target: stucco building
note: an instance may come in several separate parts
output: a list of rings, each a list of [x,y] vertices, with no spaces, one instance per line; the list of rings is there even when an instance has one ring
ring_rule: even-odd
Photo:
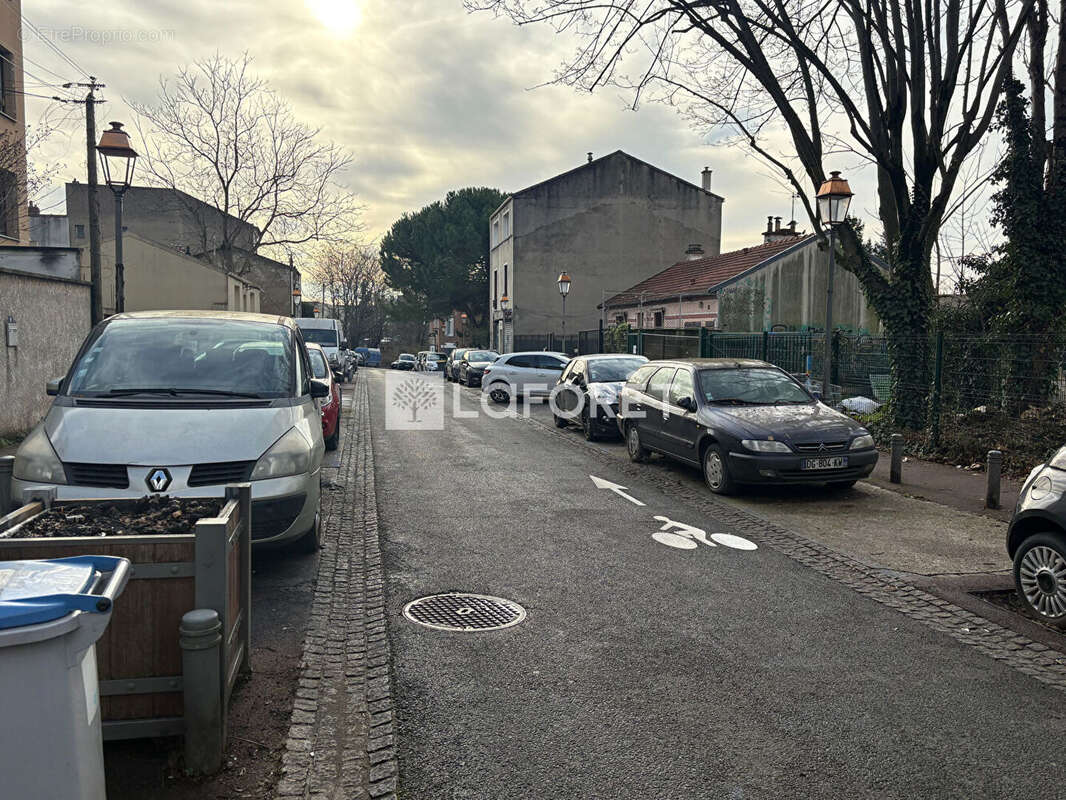
[[[261,308],[264,313],[293,315],[294,292],[300,291],[300,274],[294,266],[271,259],[253,251],[260,235],[255,227],[181,191],[163,187],[133,187],[126,191],[123,203],[123,228],[127,235],[134,234],[170,252],[180,253],[207,263],[256,287],[261,294]],[[89,270],[88,237],[88,193],[86,184],[74,182],[65,185],[70,245],[82,248],[83,277],[87,278]],[[105,186],[98,190],[100,199],[100,229],[105,240],[114,229],[114,202]],[[105,282],[104,298],[105,311],[110,297],[112,309],[114,289],[106,287],[108,266],[113,272],[113,256],[104,256]],[[220,248],[228,239],[231,244],[231,259],[222,258]],[[134,263],[132,254],[127,249],[124,258],[127,277]],[[126,310],[134,310],[130,303],[127,288]]]
[[[26,180],[26,138],[22,41],[21,32],[21,0],[9,0],[5,3],[8,13],[0,14],[0,245],[24,245],[29,243],[28,199]]]
[[[708,257],[690,254],[654,275],[607,299],[602,310],[608,323],[627,323],[638,328],[675,328],[704,327],[737,332],[804,330],[824,328],[829,251],[816,236],[797,233],[794,227],[782,228],[778,226],[763,233],[764,243]],[[833,310],[834,328],[864,333],[877,333],[881,324],[868,304],[856,276],[838,267],[834,281]]]
[[[648,274],[650,264],[661,263],[663,253],[680,253],[691,243],[699,243],[707,254],[716,254],[720,251],[722,198],[710,192],[711,170],[704,169],[698,186],[623,152],[617,151],[567,172],[510,195],[490,217],[489,310],[492,348],[504,353],[522,347],[522,336],[562,332],[561,300],[556,283],[557,274],[565,270],[573,280],[566,304],[566,329],[569,334],[597,327],[603,298],[637,282]]]

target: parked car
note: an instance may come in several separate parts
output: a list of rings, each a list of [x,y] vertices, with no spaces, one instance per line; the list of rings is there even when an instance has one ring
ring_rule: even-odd
[[[322,400],[321,411],[323,436],[326,450],[334,450],[338,448],[340,437],[340,422],[342,393],[338,382],[328,364],[325,353],[322,347],[314,343],[307,343],[307,349],[314,378],[330,383],[330,396]]]
[[[1014,580],[1020,597],[1032,613],[1040,619],[1059,626],[1066,626],[1066,447],[1062,447],[1046,462],[1034,468],[1023,485],[1007,532],[1007,551],[1013,562]]]
[[[445,379],[452,382],[458,381],[459,373],[459,364],[463,355],[470,348],[454,348],[448,355],[444,371]]]
[[[314,378],[302,335],[291,318],[257,314],[198,311],[155,311],[117,314],[93,327],[66,376],[49,381],[47,394],[56,397],[44,420],[23,440],[15,459],[12,486],[14,498],[31,488],[54,488],[59,499],[92,499],[165,494],[182,497],[221,497],[227,483],[251,481],[253,502],[252,538],[258,545],[298,540],[309,550],[319,546],[320,471],[324,450],[321,416],[316,400],[330,396],[330,385]]]
[[[442,370],[447,359],[446,354],[439,352],[431,351],[427,353],[422,361],[421,367],[423,371],[434,372]]]
[[[408,353],[401,353],[397,360],[390,365],[392,369],[405,370],[414,370],[417,363],[416,355]]]
[[[536,395],[546,395],[551,391],[568,362],[568,358],[560,353],[537,351],[506,353],[483,370],[482,389],[496,403],[507,403],[513,397],[524,398]]]
[[[361,357],[363,365],[370,367],[376,367],[381,366],[381,353],[379,348],[360,347],[356,347],[356,351]]]
[[[626,381],[636,370],[649,361],[644,356],[620,354],[600,354],[575,357],[570,361],[553,390],[553,406],[564,414],[554,414],[556,426],[562,428],[575,421],[580,424],[586,440],[593,441],[605,435],[617,436],[619,432],[617,422],[620,392]]]
[[[651,450],[702,468],[707,485],[714,493],[729,494],[744,484],[828,483],[831,487],[846,488],[872,472],[878,457],[871,434],[855,421],[819,402],[793,377],[771,364],[754,360],[718,359],[688,359],[650,362],[632,373],[621,392],[618,423],[632,461],[644,461]]]
[[[341,350],[348,344],[343,341],[343,334],[340,320],[321,317],[296,317],[295,322],[300,328],[305,342],[321,344],[326,354],[327,361],[334,370],[342,367]]]
[[[480,386],[484,369],[494,362],[500,355],[494,351],[470,349],[465,352],[459,362],[458,378],[459,382],[467,386]]]

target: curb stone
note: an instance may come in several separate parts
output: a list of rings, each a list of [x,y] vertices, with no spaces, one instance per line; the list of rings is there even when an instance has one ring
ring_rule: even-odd
[[[1061,653],[917,587],[884,570],[868,566],[859,561],[751,513],[726,504],[709,493],[703,493],[647,468],[611,457],[595,446],[551,425],[517,413],[514,418],[535,426],[574,447],[582,448],[617,471],[638,478],[691,502],[699,509],[761,545],[765,545],[834,581],[841,583],[870,598],[978,650],[986,655],[1059,690],[1066,691],[1066,654]]]
[[[357,376],[337,474],[324,493],[322,541],[309,625],[304,641],[297,692],[282,760],[281,779],[274,790],[276,798],[395,798],[397,766],[392,717],[393,702],[389,643],[386,634],[384,584],[382,576],[368,390],[365,378]]]

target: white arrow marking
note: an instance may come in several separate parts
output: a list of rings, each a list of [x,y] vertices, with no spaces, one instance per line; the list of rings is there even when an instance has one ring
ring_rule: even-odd
[[[597,489],[607,489],[638,506],[644,507],[646,504],[628,494],[624,491],[627,487],[608,481],[593,475],[589,475]]]

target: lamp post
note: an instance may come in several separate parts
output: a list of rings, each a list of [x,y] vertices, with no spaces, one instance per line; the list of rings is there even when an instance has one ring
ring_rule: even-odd
[[[125,293],[123,253],[122,204],[124,192],[131,186],[134,167],[138,154],[131,148],[129,137],[119,122],[111,122],[111,128],[103,133],[96,149],[99,153],[105,182],[113,191],[115,198],[115,288],[116,293],[115,312],[120,314],[124,309],[124,297]]]
[[[564,353],[566,350],[566,323],[565,308],[566,298],[570,290],[571,284],[571,279],[565,271],[557,277],[557,283],[562,302],[562,336]]]
[[[839,171],[831,171],[829,179],[823,182],[816,195],[819,220],[828,226],[829,248],[826,299],[825,345],[824,354],[824,372],[821,396],[822,402],[829,402],[832,372],[832,319],[833,289],[835,265],[835,227],[845,221],[850,202],[853,195],[847,181],[841,177]]]

